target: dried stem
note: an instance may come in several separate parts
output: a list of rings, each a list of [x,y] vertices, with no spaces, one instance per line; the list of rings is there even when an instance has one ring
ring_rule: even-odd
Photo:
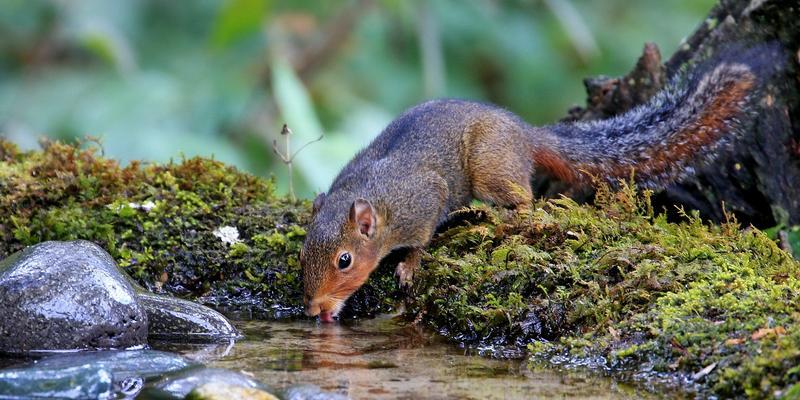
[[[273,151],[287,167],[288,179],[288,192],[292,202],[296,201],[293,185],[293,160],[301,151],[311,144],[323,140],[324,134],[318,138],[304,144],[293,153],[291,150],[291,138],[292,132],[285,123],[281,129],[281,134],[284,138],[284,143],[285,151],[281,152],[278,148],[277,140],[273,140],[272,147]]]

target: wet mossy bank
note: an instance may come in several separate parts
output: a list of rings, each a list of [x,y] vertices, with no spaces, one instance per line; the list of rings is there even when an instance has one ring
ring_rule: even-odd
[[[654,214],[647,196],[624,186],[621,191],[599,190],[595,206],[580,206],[567,199],[537,202],[533,215],[526,216],[482,206],[458,213],[450,227],[436,235],[406,306],[406,316],[467,344],[527,349],[533,359],[591,365],[624,376],[636,375],[649,381],[665,378],[725,397],[769,397],[792,392],[791,384],[800,378],[800,266],[761,232],[735,225],[709,226],[690,214],[678,225]],[[310,204],[289,202],[274,195],[272,182],[248,175],[210,159],[190,159],[164,165],[134,164],[125,167],[99,156],[97,149],[48,142],[41,151],[21,152],[8,142],[0,141],[0,257],[42,240],[89,239],[101,245],[144,286],[229,307],[255,311],[263,317],[300,315],[301,281],[297,257]],[[351,313],[361,315],[387,309],[399,296],[387,265],[349,302]]]
[[[674,224],[652,210],[649,195],[622,183],[619,192],[600,186],[594,206],[582,206],[568,199],[538,201],[531,216],[522,216],[489,208],[467,211],[475,221],[449,229],[436,238],[419,278],[409,315],[459,341],[502,351],[504,346],[527,348],[532,360],[596,368],[623,377],[675,386],[705,395],[760,398],[800,396],[800,386],[791,387],[800,377],[800,263],[783,251],[765,234],[754,228],[741,229],[734,221],[718,226],[705,224],[695,215],[683,213],[684,221]]]
[[[0,259],[28,245],[47,240],[88,239],[104,247],[124,269],[142,285],[155,292],[166,292],[265,317],[299,316],[302,284],[298,255],[305,233],[303,228],[309,216],[310,205],[307,201],[294,203],[274,194],[274,182],[247,174],[211,159],[191,158],[165,164],[132,163],[124,168],[115,161],[100,156],[101,149],[89,142],[79,146],[54,142],[44,143],[41,151],[22,152],[13,144],[0,138]],[[394,288],[392,280],[388,278],[371,283],[355,299],[348,313],[362,315],[388,309],[389,301],[385,291]]]

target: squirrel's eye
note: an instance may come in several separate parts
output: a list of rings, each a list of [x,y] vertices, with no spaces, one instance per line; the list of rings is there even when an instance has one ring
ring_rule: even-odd
[[[341,269],[345,269],[349,267],[351,265],[352,261],[352,257],[350,253],[346,252],[345,252],[340,255],[338,262],[338,268]]]

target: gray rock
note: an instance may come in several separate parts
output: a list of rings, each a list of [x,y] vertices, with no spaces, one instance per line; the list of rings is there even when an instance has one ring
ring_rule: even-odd
[[[217,382],[213,382],[200,385],[195,388],[186,396],[186,400],[229,400],[233,399],[240,400],[280,400],[270,393],[256,388],[244,387]]]
[[[143,291],[137,291],[137,299],[146,311],[149,323],[148,328],[148,338],[158,340],[190,342],[211,342],[235,339],[241,336],[232,324],[220,313],[210,308],[197,303],[177,298],[157,295]]]
[[[83,240],[68,242],[44,242],[27,248],[8,257],[0,263],[0,351],[11,352],[25,352],[33,350],[48,350],[126,348],[146,344],[147,320],[145,311],[136,300],[133,288],[108,253],[93,243]]]
[[[112,373],[100,367],[89,365],[81,365],[67,368],[20,368],[8,369],[0,371],[0,398],[109,398],[112,393]]]
[[[255,388],[270,391],[265,386],[245,375],[240,373],[223,369],[198,367],[200,368],[190,368],[167,376],[153,385],[157,389],[161,392],[175,397],[182,398],[186,397],[191,391],[202,384],[215,383],[246,388]]]

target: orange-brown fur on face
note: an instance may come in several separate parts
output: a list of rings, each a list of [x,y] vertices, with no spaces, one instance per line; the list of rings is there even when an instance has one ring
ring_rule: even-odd
[[[301,263],[304,272],[306,312],[310,317],[328,311],[335,316],[340,312],[347,298],[364,283],[380,261],[379,250],[374,231],[371,236],[362,232],[363,226],[349,215],[343,218],[338,228],[329,233],[324,230],[310,230],[301,253]],[[352,263],[347,269],[339,269],[338,258],[344,252],[351,253]],[[319,215],[315,211],[314,218]],[[376,223],[380,221],[376,217]]]

